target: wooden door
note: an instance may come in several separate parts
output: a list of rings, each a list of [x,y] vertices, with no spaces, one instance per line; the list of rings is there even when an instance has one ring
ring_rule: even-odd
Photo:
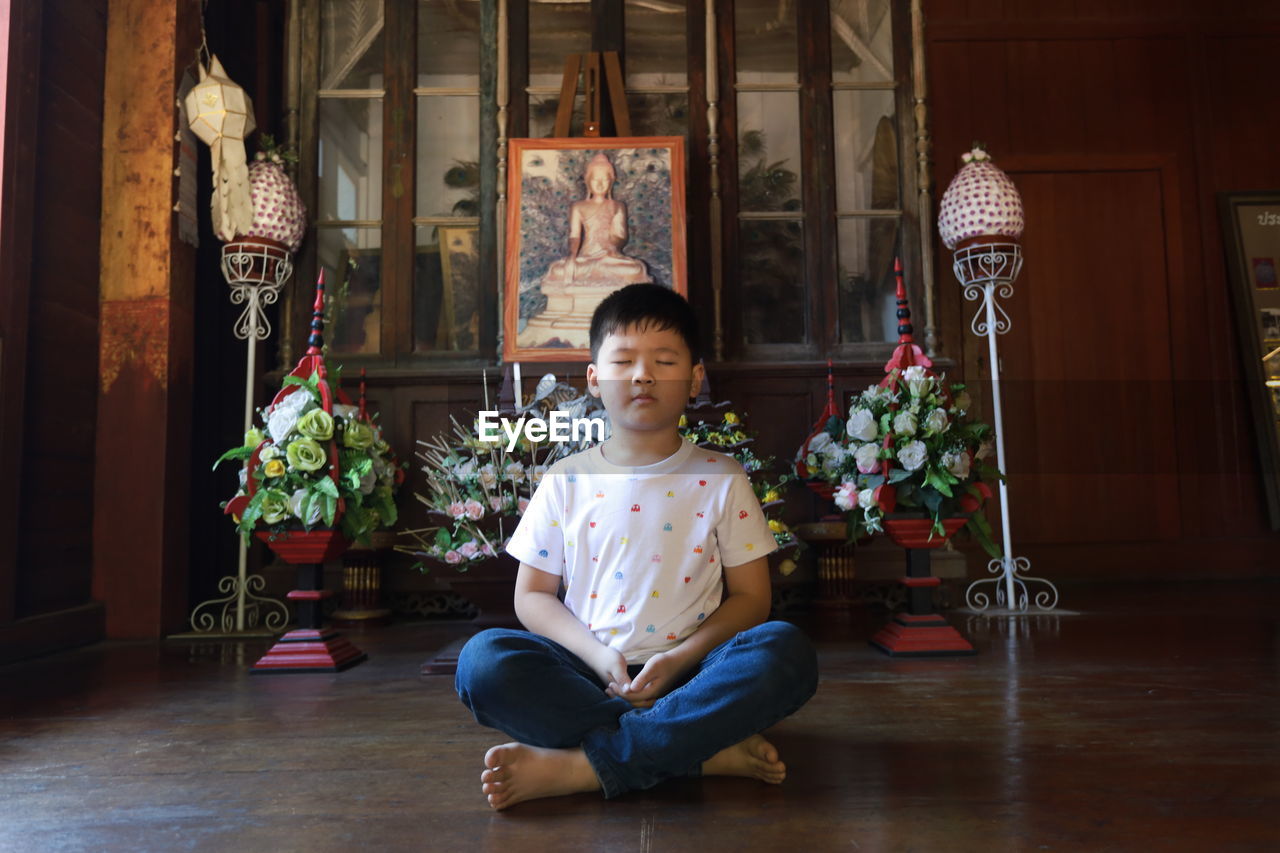
[[[1102,164],[1055,158],[1006,158],[1001,163],[1020,189],[1029,216],[1023,243],[1025,264],[1012,297],[1002,301],[1013,327],[999,339],[1010,508],[1015,554],[1058,561],[1071,558],[1072,551],[1038,546],[1089,543],[1097,553],[1121,543],[1166,542],[1180,537],[1170,313],[1171,280],[1181,274],[1179,240],[1174,227],[1177,195],[1172,162],[1128,157]],[[970,333],[965,338],[966,374],[989,393],[986,340]],[[1074,564],[1068,573],[1075,576],[1094,574]]]

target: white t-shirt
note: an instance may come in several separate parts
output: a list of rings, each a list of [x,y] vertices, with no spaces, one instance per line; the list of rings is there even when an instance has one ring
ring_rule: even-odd
[[[559,461],[546,473],[505,550],[534,568],[563,577],[566,607],[603,642],[619,651],[634,665],[677,645],[720,605],[723,591],[722,565],[736,566],[771,553],[777,546],[743,468],[734,458],[684,442],[672,456],[648,466],[626,467],[609,463],[599,446]]]

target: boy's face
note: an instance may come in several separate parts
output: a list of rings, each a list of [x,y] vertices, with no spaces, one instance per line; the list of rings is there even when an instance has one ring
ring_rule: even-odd
[[[616,431],[646,432],[656,430],[674,430],[689,398],[697,393],[702,381],[703,365],[693,365],[689,348],[676,330],[632,325],[607,335],[599,349],[597,360],[588,366],[587,383],[589,392],[602,399]]]

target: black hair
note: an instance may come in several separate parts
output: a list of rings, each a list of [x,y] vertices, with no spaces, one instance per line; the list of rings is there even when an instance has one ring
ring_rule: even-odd
[[[651,283],[637,283],[625,286],[606,297],[595,309],[590,328],[590,346],[592,362],[597,360],[601,345],[608,335],[631,326],[671,329],[677,332],[689,348],[693,364],[697,364],[702,357],[699,324],[696,316],[687,300],[671,288]]]

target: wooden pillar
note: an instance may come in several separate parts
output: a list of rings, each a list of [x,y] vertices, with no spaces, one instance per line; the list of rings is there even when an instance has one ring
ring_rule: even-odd
[[[178,242],[175,219],[178,113],[175,106],[178,81],[199,47],[199,4],[197,0],[109,0],[104,101],[100,292],[99,396],[96,443],[93,592],[106,606],[107,636],[114,638],[157,638],[182,627],[187,609],[188,526],[194,274],[194,248]]]

